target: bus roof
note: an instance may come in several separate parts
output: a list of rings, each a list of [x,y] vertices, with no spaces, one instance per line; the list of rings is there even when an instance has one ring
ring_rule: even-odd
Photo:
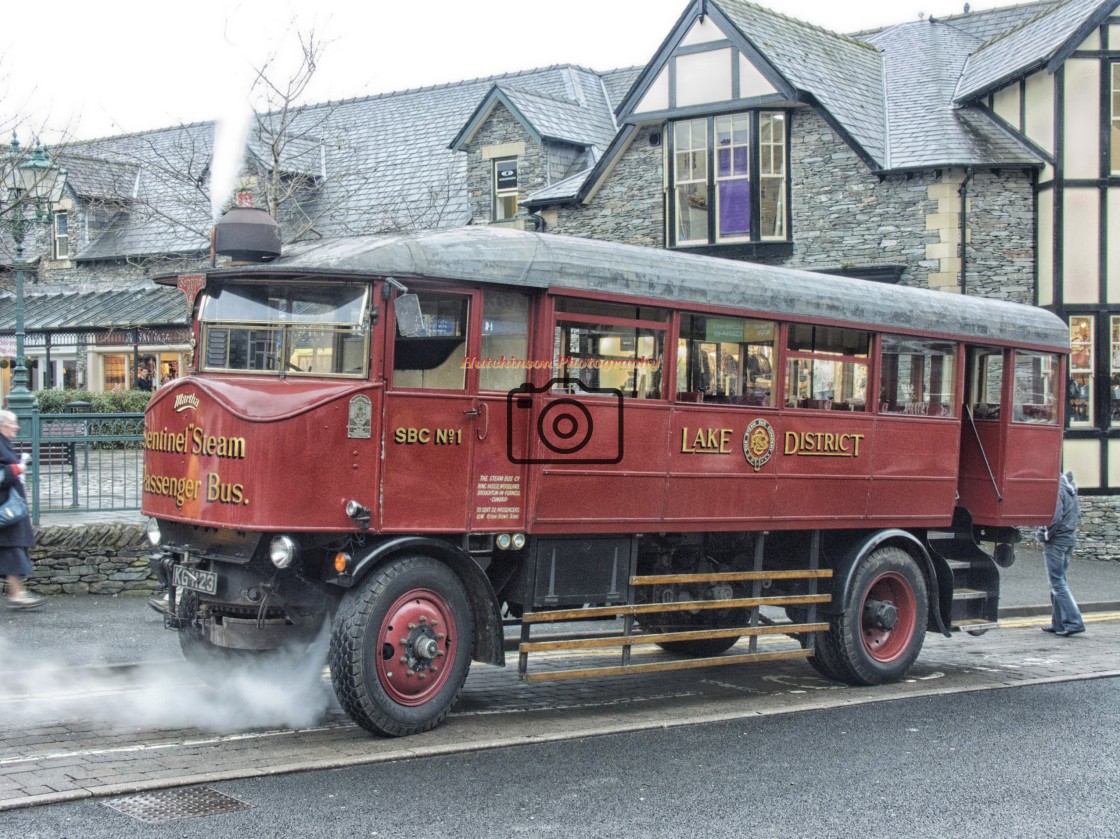
[[[880,330],[902,330],[1004,344],[1069,351],[1069,328],[1055,314],[1037,307],[972,296],[903,287],[806,271],[554,234],[544,234],[485,227],[464,227],[447,230],[344,238],[288,245],[282,257],[266,264],[222,269],[211,275],[278,273],[391,276],[399,279],[428,278],[499,284],[529,288],[600,292],[747,310],[786,319],[805,319],[862,324]]]

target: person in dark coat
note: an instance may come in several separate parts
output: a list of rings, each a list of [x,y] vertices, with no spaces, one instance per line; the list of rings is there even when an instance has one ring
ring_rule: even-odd
[[[34,543],[34,532],[29,518],[0,529],[0,574],[6,576],[8,606],[14,609],[31,609],[44,605],[45,598],[26,590],[22,579],[34,571],[27,551]],[[0,490],[0,504],[6,503],[10,492],[18,492],[26,498],[22,477],[29,460],[15,451],[9,440],[19,431],[19,421],[15,414],[6,410],[0,410]]]
[[[1050,585],[1052,608],[1051,625],[1042,627],[1043,631],[1066,637],[1084,632],[1085,625],[1077,604],[1068,586],[1066,575],[1076,541],[1076,533],[1080,517],[1080,505],[1071,472],[1059,476],[1059,492],[1054,518],[1049,526],[1038,528],[1037,537],[1042,544]]]
[[[143,366],[137,370],[135,388],[136,389],[149,392],[153,390],[153,382],[150,368]]]

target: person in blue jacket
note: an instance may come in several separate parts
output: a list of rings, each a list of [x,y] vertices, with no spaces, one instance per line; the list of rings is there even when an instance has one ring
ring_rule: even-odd
[[[0,528],[0,574],[7,578],[7,599],[9,607],[15,609],[32,609],[43,605],[46,599],[25,589],[22,578],[34,572],[27,549],[34,545],[34,532],[30,521],[25,519],[7,527]],[[15,414],[6,410],[0,410],[0,505],[7,501],[9,493],[17,492],[26,497],[22,476],[27,464],[25,459],[10,445],[10,440],[19,430],[19,421]]]
[[[1072,474],[1068,472],[1059,476],[1059,493],[1054,517],[1049,527],[1040,527],[1036,534],[1042,546],[1049,579],[1052,608],[1051,625],[1042,627],[1043,631],[1063,637],[1068,637],[1085,631],[1085,625],[1079,609],[1068,587],[1066,575],[1076,541],[1076,533],[1080,518],[1080,506]]]

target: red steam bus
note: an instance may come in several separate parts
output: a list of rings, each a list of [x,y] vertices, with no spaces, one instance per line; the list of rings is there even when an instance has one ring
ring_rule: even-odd
[[[829,679],[870,685],[900,678],[917,658],[926,631],[982,633],[997,622],[1000,565],[1011,562],[1020,527],[1048,522],[1055,508],[1068,334],[1058,317],[1034,307],[563,236],[469,229],[306,243],[191,277],[167,278],[194,295],[192,373],[159,389],[147,410],[143,507],[157,551],[152,563],[172,594],[167,620],[189,658],[307,643],[328,624],[330,671],[342,707],[370,732],[400,736],[432,728],[449,713],[473,660],[504,665],[504,631],[520,623],[519,670],[524,679],[562,679],[802,657]],[[618,632],[540,638],[551,622],[609,619]],[[565,649],[567,667],[530,668],[536,654]],[[226,244],[242,260],[250,248]]]

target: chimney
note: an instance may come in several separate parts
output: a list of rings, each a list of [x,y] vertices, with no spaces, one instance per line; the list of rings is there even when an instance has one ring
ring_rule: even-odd
[[[266,263],[281,255],[281,232],[278,224],[265,210],[251,207],[233,207],[222,216],[214,231],[214,249],[217,255],[229,256],[236,263]]]

